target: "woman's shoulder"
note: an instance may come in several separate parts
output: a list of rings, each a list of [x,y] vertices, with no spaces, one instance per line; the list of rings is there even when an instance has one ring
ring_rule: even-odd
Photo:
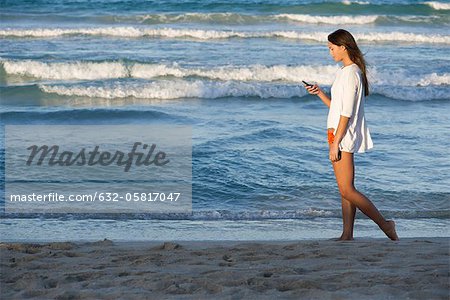
[[[341,72],[342,76],[347,77],[352,77],[358,80],[361,79],[362,72],[357,64],[352,64],[341,69]]]
[[[355,73],[361,74],[361,71],[358,65],[354,63],[353,64],[346,66],[341,69],[342,73],[350,74]]]

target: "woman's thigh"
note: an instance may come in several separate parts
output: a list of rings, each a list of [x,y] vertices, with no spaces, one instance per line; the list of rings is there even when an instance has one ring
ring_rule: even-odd
[[[340,160],[336,162],[332,162],[332,164],[334,171],[339,190],[340,190],[341,194],[346,194],[344,193],[354,188],[354,164],[353,153],[346,152],[342,151]]]

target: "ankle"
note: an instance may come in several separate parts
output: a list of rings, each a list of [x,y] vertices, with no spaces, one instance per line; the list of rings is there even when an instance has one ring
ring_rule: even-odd
[[[390,221],[385,219],[381,224],[378,224],[379,228],[384,231],[390,226],[389,222],[387,221]]]
[[[344,232],[341,234],[341,238],[352,239],[353,237],[353,232]]]

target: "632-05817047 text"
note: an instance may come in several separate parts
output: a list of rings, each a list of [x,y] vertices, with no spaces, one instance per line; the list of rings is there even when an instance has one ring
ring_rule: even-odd
[[[167,193],[163,192],[154,192],[138,193],[140,192],[128,193],[102,192],[100,193],[97,192],[89,194],[72,194],[66,195],[59,193],[38,194],[34,193],[28,194],[14,194],[10,195],[9,200],[11,202],[72,202],[92,202],[96,201],[105,202],[117,202],[121,201],[134,202],[138,202],[142,201],[149,202],[174,202],[179,200],[181,193],[177,192],[171,192]]]

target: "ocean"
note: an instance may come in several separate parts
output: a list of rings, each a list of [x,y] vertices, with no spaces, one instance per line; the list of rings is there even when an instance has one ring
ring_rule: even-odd
[[[125,0],[75,1],[42,0],[36,1],[0,0],[0,119],[2,130],[0,165],[2,173],[1,192],[0,237],[2,241],[94,240],[106,238],[116,240],[293,240],[333,238],[340,235],[342,226],[340,197],[328,155],[326,132],[327,107],[316,97],[307,94],[301,80],[317,83],[328,92],[339,67],[328,54],[327,35],[340,27],[353,33],[367,61],[371,93],[365,104],[366,118],[375,147],[368,152],[355,154],[356,176],[354,185],[372,201],[386,218],[396,220],[398,237],[449,237],[450,199],[450,140],[450,1],[358,1],[268,0],[193,1],[185,0],[150,1]],[[107,125],[112,124],[192,126],[192,213],[184,214],[68,214],[10,213],[5,211],[5,124],[41,125]],[[372,221],[357,211],[354,237],[381,238],[385,236]]]

